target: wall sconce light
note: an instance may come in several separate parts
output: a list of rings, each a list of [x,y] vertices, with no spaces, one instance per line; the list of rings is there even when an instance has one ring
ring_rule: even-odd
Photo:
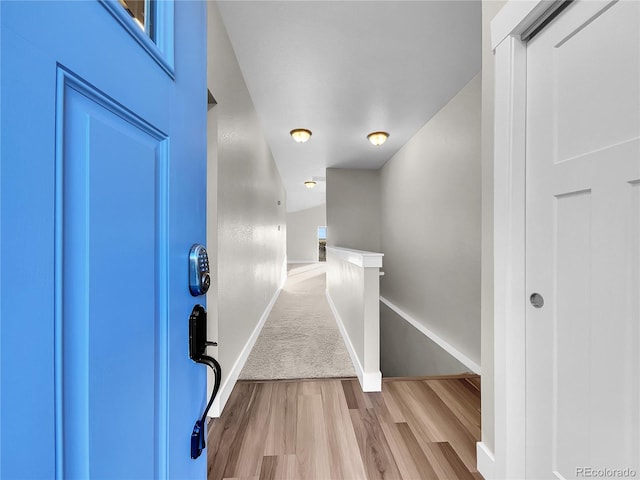
[[[389,136],[390,135],[386,132],[382,131],[376,131],[378,132],[373,132],[368,135],[367,136],[368,140],[375,146],[379,146],[385,143]]]
[[[316,186],[316,182],[311,180],[312,181],[305,181],[304,184],[306,187],[310,189],[315,187]]]
[[[310,130],[306,129],[293,129],[295,130],[291,130],[290,134],[295,141],[299,143],[303,143],[307,141],[311,137],[312,133]]]

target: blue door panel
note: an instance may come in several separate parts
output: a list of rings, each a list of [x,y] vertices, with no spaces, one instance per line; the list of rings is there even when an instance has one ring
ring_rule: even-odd
[[[38,49],[54,63],[48,73],[55,75],[55,63],[60,64],[86,80],[96,88],[107,93],[119,102],[151,123],[166,131],[167,115],[167,100],[175,84],[171,78],[132,37],[98,0],[68,0],[22,1],[1,1],[3,27],[11,31],[26,44]],[[190,75],[189,69],[200,60],[188,53],[188,61],[182,63],[181,76]],[[204,9],[204,2],[186,0],[187,3],[199,4],[199,8]],[[185,8],[179,5],[184,0],[177,0],[176,13]],[[195,36],[200,37],[201,33],[196,29]],[[3,47],[3,54],[11,53]],[[49,97],[49,102],[53,102],[53,97]],[[186,52],[179,52],[182,57]]]
[[[188,358],[188,317],[194,303],[204,303],[188,294],[187,254],[192,243],[205,243],[206,179],[206,8],[204,2],[175,2],[175,80],[167,74],[97,0],[77,2],[0,2],[0,105],[2,110],[0,141],[0,478],[205,478],[206,454],[193,461],[189,451],[191,430],[205,405],[205,369]]]
[[[0,349],[1,401],[2,413],[1,430],[2,463],[0,467],[0,478],[19,478],[13,472],[25,472],[22,478],[47,478],[54,467],[54,410],[52,325],[44,328],[40,323],[47,316],[51,321],[54,307],[53,280],[53,210],[54,206],[53,162],[41,162],[54,149],[54,134],[40,135],[51,123],[49,119],[54,118],[55,78],[55,64],[47,64],[46,57],[3,27],[1,33],[0,102],[1,113],[0,146],[0,222],[0,270],[0,320],[2,333]],[[27,71],[48,80],[31,86],[24,75],[21,81],[13,81],[8,74]],[[34,431],[41,435],[38,442],[33,441]],[[21,55],[9,55],[12,51]]]
[[[92,470],[108,478],[121,478],[127,474],[138,477],[155,478],[155,444],[138,441],[140,432],[158,432],[158,420],[155,406],[158,378],[156,367],[161,364],[155,353],[156,328],[159,323],[155,282],[158,255],[155,249],[156,225],[155,199],[157,194],[155,168],[155,145],[144,145],[147,135],[132,127],[131,136],[126,136],[103,125],[91,124],[90,178],[91,192],[90,225],[89,261],[91,265],[89,325],[90,367],[90,454]],[[110,448],[118,458],[127,459],[121,464],[115,464],[101,453]],[[111,242],[128,247],[121,250],[113,250]],[[113,283],[115,277],[125,281]],[[104,416],[111,410],[115,415]],[[114,192],[114,184],[120,187]]]
[[[159,193],[157,163],[166,164],[157,154],[162,139],[154,138],[129,121],[135,117],[124,118],[109,110],[114,105],[93,91],[93,99],[67,86],[64,92],[62,157],[60,166],[64,195],[57,214],[62,217],[62,247],[60,263],[63,272],[61,285],[55,285],[63,297],[63,313],[58,320],[61,324],[61,375],[56,376],[65,406],[60,413],[63,438],[63,471],[66,478],[155,478],[157,455],[154,442],[140,442],[140,432],[157,434],[159,421],[155,398],[159,394],[157,369],[162,363],[156,352],[158,317],[158,296],[155,282],[158,260],[156,244],[159,217],[156,206]],[[114,463],[104,451],[121,460]]]
[[[180,319],[169,323],[168,348],[172,353],[169,357],[169,376],[171,383],[169,398],[170,405],[180,401],[181,393],[193,389],[194,379],[184,375],[185,370],[190,371],[194,368],[188,355],[188,343],[183,341],[188,335],[188,317],[195,302],[205,304],[205,297],[192,298],[188,293],[188,250],[194,242],[206,244],[206,116],[206,61],[198,62],[194,59],[206,58],[206,41],[201,41],[206,31],[206,6],[199,2],[181,2],[175,12],[176,31],[182,32],[175,37],[175,63],[176,73],[174,101],[172,105],[170,155],[171,159],[169,189],[181,193],[170,196],[169,215],[170,240],[175,243],[169,248],[181,253],[171,257],[168,291],[187,293],[176,301],[172,300],[169,306],[170,318]],[[176,411],[172,408],[168,428],[168,451],[177,453],[170,458],[169,473],[172,478],[201,478],[206,472],[206,450],[196,462],[190,459],[189,449],[191,432],[196,419],[188,408]],[[195,407],[202,414],[207,403],[206,395],[200,394],[194,397]],[[203,228],[194,232],[181,212],[189,212],[190,221],[197,221]],[[197,392],[203,392],[206,388],[206,376],[198,377]],[[184,119],[192,119],[202,130],[185,128]],[[186,69],[190,71],[191,75],[179,74]],[[205,158],[202,162],[193,161],[194,158]]]

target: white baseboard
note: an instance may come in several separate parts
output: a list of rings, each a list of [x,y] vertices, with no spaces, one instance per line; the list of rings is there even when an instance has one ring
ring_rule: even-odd
[[[483,442],[476,442],[477,460],[477,469],[479,473],[483,476],[485,480],[495,480],[495,459],[493,454]]]
[[[316,259],[314,260],[288,260],[287,263],[290,264],[308,264],[321,263]]]
[[[326,290],[326,297],[342,336],[355,369],[359,381],[364,392],[377,392],[381,391],[382,375],[380,371],[374,372],[364,372],[362,365],[356,353],[352,343],[349,337],[343,322],[337,310],[328,290]]]
[[[216,398],[213,403],[208,415],[210,417],[216,418],[220,416],[228,400],[251,351],[282,289],[283,288],[279,288],[274,294],[270,302],[267,306],[248,340],[245,345],[240,355],[231,369],[225,381],[222,383]]]
[[[430,330],[422,324],[384,297],[380,296],[380,301],[392,310],[398,315],[418,330],[456,359],[468,368],[474,373],[480,375],[481,373],[481,366],[479,365],[439,336]]]

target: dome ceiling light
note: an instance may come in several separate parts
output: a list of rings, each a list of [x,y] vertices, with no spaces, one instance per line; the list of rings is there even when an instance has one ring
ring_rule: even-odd
[[[368,139],[374,146],[380,146],[385,143],[389,136],[389,133],[382,131],[371,132],[367,137]]]
[[[306,187],[310,189],[315,187],[316,186],[316,182],[312,180],[308,181],[305,181],[304,184]]]
[[[299,143],[303,143],[307,141],[311,137],[312,133],[310,130],[306,129],[293,129],[290,133],[291,137],[297,142]]]

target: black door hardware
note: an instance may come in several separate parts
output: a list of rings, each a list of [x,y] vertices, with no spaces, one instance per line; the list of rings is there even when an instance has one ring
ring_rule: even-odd
[[[191,437],[191,458],[195,459],[199,457],[205,447],[206,423],[206,416],[216,396],[219,389],[221,377],[221,368],[219,363],[213,358],[206,355],[206,350],[207,346],[217,346],[217,342],[211,342],[206,340],[207,332],[207,314],[206,309],[200,304],[194,306],[189,319],[189,353],[190,357],[194,362],[203,364],[210,367],[213,371],[215,379],[212,394],[204,411],[200,419],[196,421]]]

